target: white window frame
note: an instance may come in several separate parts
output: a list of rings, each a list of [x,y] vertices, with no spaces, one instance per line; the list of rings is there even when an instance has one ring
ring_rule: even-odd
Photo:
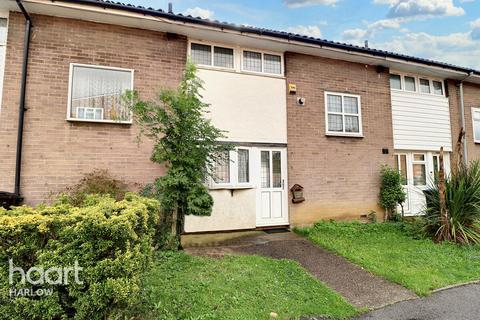
[[[1,46],[5,48],[4,56],[0,58],[4,61],[0,61],[0,65],[3,65],[3,68],[0,69],[0,114],[2,110],[3,91],[4,83],[5,64],[6,62],[8,34],[9,30],[9,12],[7,11],[0,11],[0,18],[4,18],[7,19],[6,34],[6,35],[5,43],[0,45]]]
[[[390,72],[389,77],[389,86],[391,90],[400,91],[404,91],[404,76],[399,73],[395,72]],[[400,89],[394,88],[391,87],[390,80],[391,75],[395,75],[400,77]]]
[[[402,182],[402,186],[407,186],[409,182],[409,178],[408,161],[408,154],[403,152],[395,152],[394,154],[394,161],[398,162],[397,163],[397,166],[399,170],[400,174],[401,172],[401,157],[404,156],[405,158],[405,181]],[[399,157],[396,160],[395,158]]]
[[[390,70],[390,75],[396,75],[400,76],[401,84],[401,89],[397,89],[390,87],[390,90],[395,91],[402,91],[408,93],[414,93],[422,95],[440,97],[446,97],[446,93],[444,80],[439,78],[433,78],[428,76],[416,75],[409,73],[399,72],[394,70]],[[405,85],[405,77],[413,77],[415,80],[415,91],[406,90]],[[420,85],[420,79],[429,80],[430,93],[425,93],[421,92]],[[442,86],[442,95],[434,94],[433,81],[440,82]]]
[[[335,92],[325,91],[324,95],[325,113],[325,125],[326,135],[331,136],[359,137],[363,137],[362,115],[361,104],[361,96],[359,95]],[[343,132],[330,131],[328,125],[328,114],[333,114],[342,115],[342,126]],[[342,97],[342,113],[336,112],[328,112],[328,95],[334,95]],[[345,132],[345,123],[344,119],[345,115],[350,116],[357,116],[359,120],[359,132]],[[358,114],[354,114],[348,113],[343,112],[344,102],[344,97],[348,97],[357,98],[358,104]]]
[[[73,71],[74,67],[82,67],[99,69],[104,70],[111,70],[127,72],[131,72],[131,79],[130,90],[134,90],[134,69],[130,69],[115,67],[97,65],[93,65],[77,63],[70,63],[69,78],[68,94],[67,113],[67,121],[88,122],[108,123],[121,124],[133,124],[133,114],[131,111],[130,120],[112,120],[104,119],[100,120],[75,118],[71,116],[72,89],[73,81]],[[103,111],[102,116],[103,118]]]
[[[476,137],[475,134],[475,122],[477,121],[479,126],[480,124],[480,120],[476,120],[474,118],[474,114],[476,113],[480,114],[480,108],[476,108],[472,107],[471,110],[472,123],[473,135],[474,143],[480,143],[480,137]]]
[[[189,58],[191,59],[191,55],[192,51],[191,47],[193,43],[194,44],[205,45],[210,46],[211,59],[211,63],[210,65],[200,64],[194,63],[197,65],[201,67],[214,69],[228,71],[235,71],[236,69],[236,51],[237,51],[234,47],[222,44],[212,42],[202,41],[193,40],[189,40],[187,53]],[[214,65],[214,47],[217,47],[229,49],[233,50],[233,66],[232,68],[217,66]]]
[[[237,146],[234,150],[229,151],[229,171],[230,181],[227,183],[222,183],[215,182],[211,176],[209,179],[209,189],[215,190],[216,189],[246,189],[253,188],[252,178],[253,162],[252,152],[252,148],[248,147],[241,146]],[[248,150],[249,159],[248,164],[249,182],[238,182],[238,149]]]
[[[241,53],[241,71],[247,73],[257,74],[261,74],[273,76],[280,77],[284,76],[284,59],[283,54],[276,52],[267,51],[255,49],[246,48],[242,48]],[[247,70],[244,67],[244,53],[245,51],[249,52],[260,53],[261,55],[261,72],[257,71]],[[273,73],[265,72],[264,69],[264,56],[265,54],[279,56],[280,58],[280,73]]]

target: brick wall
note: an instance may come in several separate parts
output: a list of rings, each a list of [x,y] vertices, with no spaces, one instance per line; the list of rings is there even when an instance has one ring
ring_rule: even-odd
[[[297,84],[297,95],[288,95],[287,99],[289,187],[297,183],[304,187],[305,202],[298,204],[290,204],[290,222],[295,225],[309,224],[319,220],[332,218],[343,219],[358,219],[361,214],[368,214],[370,210],[376,210],[380,218],[384,210],[378,207],[379,173],[382,164],[393,164],[393,141],[389,79],[388,71],[377,73],[376,67],[342,61],[291,53],[286,53],[286,61],[287,83]],[[324,95],[325,91],[355,94],[360,95],[364,138],[329,137],[325,135],[325,114]],[[306,97],[306,105],[301,107],[296,104],[296,97]],[[390,155],[382,154],[382,148],[389,148]]]
[[[466,134],[465,138],[467,142],[467,151],[469,160],[480,160],[480,144],[474,142],[473,126],[471,108],[480,108],[480,85],[469,83],[464,83],[464,96],[465,118],[465,130]],[[461,126],[461,119],[459,103],[459,90],[454,81],[449,81],[448,85],[450,105],[450,110],[452,130],[452,136],[454,151]]]
[[[187,42],[184,37],[169,37],[164,33],[76,20],[34,15],[33,20],[34,27],[28,73],[24,139],[21,188],[28,204],[34,204],[45,199],[50,192],[56,192],[79,180],[83,174],[98,168],[106,168],[114,175],[129,182],[132,188],[150,181],[164,171],[160,166],[150,162],[151,144],[147,139],[137,145],[138,128],[133,125],[66,122],[69,68],[69,63],[79,63],[135,69],[135,87],[143,98],[151,98],[159,87],[177,87],[186,59]],[[19,13],[10,14],[2,108],[0,114],[0,191],[13,191],[19,92],[23,46],[24,20]]]

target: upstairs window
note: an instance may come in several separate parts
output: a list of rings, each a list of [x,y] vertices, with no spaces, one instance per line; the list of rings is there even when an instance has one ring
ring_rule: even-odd
[[[131,113],[128,107],[123,100],[122,96],[128,90],[133,90],[133,70],[105,67],[75,64],[72,64],[70,74],[70,91],[68,115],[69,120],[97,121],[110,122],[131,123]]]
[[[230,48],[221,47],[195,43],[191,43],[191,56],[192,62],[199,65],[212,66],[223,68],[234,69],[234,50]]]
[[[401,90],[402,89],[401,76],[396,74],[390,74],[390,83],[391,89]]]
[[[331,93],[327,92],[325,95],[326,111],[326,133],[329,135],[345,135],[362,136],[361,115],[360,96],[336,93]]]
[[[443,95],[443,87],[442,82],[436,81],[432,81],[433,87],[433,93],[437,95]]]
[[[430,81],[427,79],[420,79],[420,89],[421,93],[425,93],[430,94]]]
[[[415,79],[414,77],[406,76],[404,77],[405,85],[405,89],[406,91],[410,91],[415,92],[416,90],[416,84]]]
[[[480,143],[480,108],[471,108],[472,114],[473,126],[474,138],[474,142],[476,143]]]
[[[282,59],[280,55],[270,54],[265,53],[261,52],[247,51],[243,51],[243,70],[248,71],[271,74],[280,75],[282,74]]]
[[[442,81],[429,79],[425,77],[417,77],[410,75],[390,74],[390,88],[393,90],[400,90],[417,93],[436,95],[440,96],[444,96],[445,94],[444,86]]]

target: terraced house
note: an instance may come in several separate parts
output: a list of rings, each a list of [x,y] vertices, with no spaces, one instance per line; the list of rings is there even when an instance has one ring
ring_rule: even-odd
[[[423,191],[438,169],[440,147],[444,147],[448,160],[462,127],[467,135],[462,151],[467,159],[479,158],[480,151],[480,72],[439,62],[276,31],[206,20],[174,13],[99,0],[5,0],[0,3],[0,96],[0,190],[11,193],[29,204],[40,203],[49,193],[61,190],[95,168],[104,168],[137,187],[162,174],[163,169],[149,160],[152,144],[148,141],[137,144],[138,128],[120,101],[121,94],[128,89],[138,90],[144,99],[152,98],[159,87],[177,87],[188,57],[199,66],[199,75],[205,82],[204,100],[212,105],[209,116],[217,127],[227,131],[228,140],[236,146],[227,164],[218,164],[216,171],[217,179],[208,183],[215,202],[212,217],[187,217],[186,232],[220,231],[309,224],[321,219],[357,219],[373,210],[378,212],[379,170],[383,164],[396,166],[405,177],[408,199],[404,206],[408,214],[419,214],[424,202]],[[302,199],[294,198],[291,188],[303,192]]]

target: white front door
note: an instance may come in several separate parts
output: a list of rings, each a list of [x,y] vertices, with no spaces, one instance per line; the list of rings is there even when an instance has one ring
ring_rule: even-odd
[[[288,211],[287,194],[285,190],[287,183],[286,149],[260,149],[259,156],[260,172],[259,187],[257,193],[257,226],[263,226],[288,225]]]
[[[403,205],[403,208],[406,215],[418,215],[423,213],[425,208],[425,197],[423,191],[432,187],[438,177],[439,163],[439,157],[438,153],[430,152],[414,151],[412,152],[396,152],[395,157],[395,167],[401,172],[404,182],[404,189],[407,195],[407,198]],[[445,159],[444,164],[447,176],[449,172],[449,154],[446,152],[444,159]]]

